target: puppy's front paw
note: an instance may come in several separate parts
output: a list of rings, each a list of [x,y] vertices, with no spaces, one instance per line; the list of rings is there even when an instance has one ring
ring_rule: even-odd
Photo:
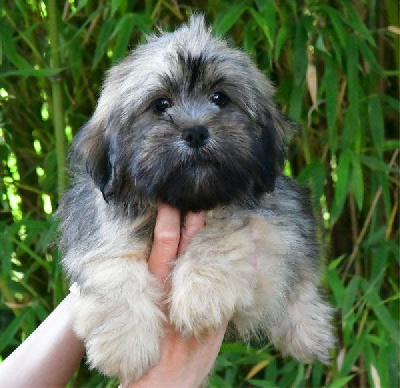
[[[230,320],[238,307],[251,304],[253,300],[253,293],[251,288],[242,283],[234,284],[234,280],[222,272],[220,268],[211,266],[206,263],[202,264],[194,260],[181,262],[175,269],[172,279],[172,287],[170,297],[170,321],[182,334],[187,335],[192,334],[197,337],[199,337],[210,330],[216,330]]]
[[[126,384],[137,379],[145,373],[147,369],[158,361],[160,353],[160,338],[162,334],[162,326],[163,316],[155,304],[149,301],[139,300],[132,309],[128,304],[124,305],[116,304],[115,300],[107,300],[93,296],[79,297],[76,307],[75,331],[77,335],[85,341],[88,361],[91,368],[96,368],[108,376],[118,376],[122,384]]]

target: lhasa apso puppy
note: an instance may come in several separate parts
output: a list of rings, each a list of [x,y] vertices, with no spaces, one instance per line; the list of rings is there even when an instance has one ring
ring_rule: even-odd
[[[228,321],[235,332],[244,339],[267,335],[276,348],[301,360],[329,360],[328,350],[332,347],[331,308],[324,303],[317,290],[320,257],[309,200],[295,182],[281,173],[285,157],[285,143],[290,125],[273,103],[273,88],[245,53],[231,47],[222,39],[213,37],[202,16],[192,16],[189,23],[172,32],[153,36],[108,72],[97,107],[92,117],[76,137],[72,148],[73,182],[59,209],[63,262],[71,280],[79,285],[80,295],[76,298],[74,331],[85,342],[89,364],[107,375],[117,376],[125,383],[136,379],[159,360],[164,318],[168,320],[183,334],[199,337],[208,331],[216,329]],[[193,237],[186,252],[177,258],[170,276],[169,314],[166,318],[160,308],[164,296],[157,281],[147,268],[158,202],[169,204],[182,212],[207,210],[206,225]]]

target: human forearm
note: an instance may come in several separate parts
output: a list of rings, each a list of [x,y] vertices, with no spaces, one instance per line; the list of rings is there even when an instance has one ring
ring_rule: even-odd
[[[50,387],[65,386],[71,376],[83,357],[84,349],[82,342],[74,335],[72,328],[71,305],[73,295],[68,295],[40,326],[0,365],[0,386],[9,387]]]

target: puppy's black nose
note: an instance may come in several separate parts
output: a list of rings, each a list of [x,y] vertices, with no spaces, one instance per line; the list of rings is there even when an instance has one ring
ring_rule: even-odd
[[[192,148],[199,148],[205,145],[209,136],[209,132],[207,128],[203,126],[193,126],[195,127],[185,128],[182,133],[182,139],[186,141],[188,145]]]

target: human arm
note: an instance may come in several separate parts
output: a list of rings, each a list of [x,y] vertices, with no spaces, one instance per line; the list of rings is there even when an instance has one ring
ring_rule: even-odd
[[[58,387],[65,386],[73,373],[78,366],[84,354],[84,347],[82,342],[75,335],[72,329],[72,316],[71,312],[74,295],[69,294],[30,336],[8,357],[0,364],[0,386],[5,387]]]

